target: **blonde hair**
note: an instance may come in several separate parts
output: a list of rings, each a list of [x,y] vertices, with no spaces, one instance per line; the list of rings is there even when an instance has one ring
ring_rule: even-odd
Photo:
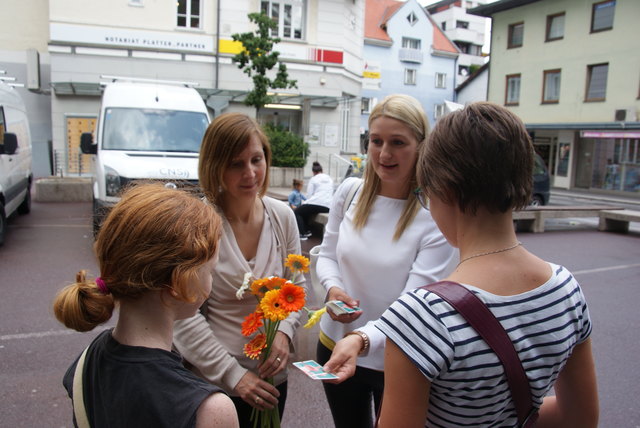
[[[269,184],[269,173],[272,155],[268,139],[257,122],[245,114],[239,113],[225,113],[214,119],[205,132],[200,151],[198,175],[201,187],[207,198],[212,202],[220,204],[219,196],[225,189],[224,174],[235,156],[239,155],[247,146],[252,136],[257,136],[262,144],[267,168],[265,173],[264,182],[259,192],[260,197],[264,196],[267,192]]]
[[[136,299],[148,292],[172,288],[177,294],[177,298],[186,302],[193,302],[198,298],[189,291],[191,282],[196,279],[200,267],[215,256],[221,231],[221,219],[212,206],[181,190],[169,189],[160,184],[143,184],[129,188],[107,216],[97,236],[94,248],[100,268],[100,280],[109,292],[102,291],[95,280],[87,280],[86,271],[82,270],[76,276],[76,282],[62,289],[54,298],[53,307],[56,318],[66,326],[81,332],[88,331],[110,319],[117,299]]]
[[[429,122],[420,103],[413,97],[402,94],[393,94],[386,97],[374,107],[370,115],[368,123],[370,128],[373,121],[381,117],[389,117],[400,121],[410,128],[416,138],[418,150],[424,144],[429,132]],[[364,181],[355,210],[354,225],[356,229],[362,229],[365,225],[374,202],[381,188],[381,182],[374,169],[372,162],[367,162],[364,173]],[[415,166],[414,164],[409,185],[409,193],[402,214],[398,221],[394,235],[394,240],[398,240],[415,217],[420,207],[416,198],[411,197],[411,190],[417,187],[415,175]]]

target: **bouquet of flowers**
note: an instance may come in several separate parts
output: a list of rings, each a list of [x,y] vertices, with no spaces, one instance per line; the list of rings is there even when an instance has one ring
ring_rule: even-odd
[[[315,324],[324,312],[324,308],[317,311],[313,311],[305,307],[306,295],[304,288],[292,282],[297,275],[309,272],[309,259],[300,255],[289,254],[285,262],[285,267],[289,268],[292,274],[291,280],[275,276],[251,280],[251,273],[245,274],[244,281],[236,295],[240,299],[246,290],[256,297],[257,303],[256,310],[247,316],[241,326],[241,333],[245,336],[250,336],[257,332],[254,338],[244,345],[244,354],[251,359],[260,359],[264,361],[269,357],[272,344],[278,330],[279,323],[288,317],[290,313],[305,309],[310,319],[304,327],[309,328]],[[254,426],[280,428],[279,410],[275,406],[273,409],[259,410],[254,408],[251,416]],[[273,385],[273,377],[265,380]]]

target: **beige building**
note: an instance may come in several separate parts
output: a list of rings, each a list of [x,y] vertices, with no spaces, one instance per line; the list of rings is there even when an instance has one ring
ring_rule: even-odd
[[[343,172],[350,156],[359,151],[359,125],[363,38],[364,0],[181,0],[174,2],[150,0],[29,0],[10,3],[16,15],[28,16],[28,10],[36,11],[35,30],[24,20],[11,24],[13,38],[24,52],[11,48],[11,40],[0,40],[0,64],[11,53],[11,60],[18,64],[24,59],[24,80],[28,80],[26,49],[36,50],[41,73],[46,75],[39,90],[50,93],[51,138],[54,151],[60,154],[62,168],[67,175],[80,172],[78,143],[80,133],[91,130],[95,124],[103,84],[115,77],[177,81],[193,83],[205,101],[212,117],[223,112],[242,111],[255,117],[255,109],[244,105],[243,100],[253,83],[230,59],[240,48],[232,40],[232,34],[254,30],[247,17],[248,13],[264,11],[278,22],[277,36],[283,40],[275,48],[288,69],[290,79],[297,79],[297,88],[279,91],[275,103],[261,110],[259,120],[279,124],[304,137],[310,144],[311,152],[306,175],[310,175],[311,161],[317,160],[334,173]],[[5,7],[3,21],[9,21]]]
[[[504,0],[474,8],[469,12],[492,18],[491,57],[487,100],[504,105],[520,116],[533,136],[536,149],[546,161],[552,175],[552,185],[561,188],[584,189],[640,196],[640,123],[637,118],[640,107],[640,39],[637,28],[637,19],[640,15],[640,3],[636,0]]]

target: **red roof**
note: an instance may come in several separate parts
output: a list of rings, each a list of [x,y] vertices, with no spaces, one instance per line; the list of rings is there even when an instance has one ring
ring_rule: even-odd
[[[406,3],[402,1],[392,0],[366,0],[365,13],[365,38],[387,41],[392,41],[386,30],[387,21]],[[439,51],[458,53],[460,52],[450,39],[441,31],[439,27],[425,10],[424,13],[430,20],[433,31],[433,49]]]

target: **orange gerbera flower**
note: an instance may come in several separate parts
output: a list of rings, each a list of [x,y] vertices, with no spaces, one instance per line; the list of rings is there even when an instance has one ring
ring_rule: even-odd
[[[265,334],[259,334],[253,339],[251,341],[244,345],[244,354],[251,359],[258,359],[263,349],[267,346]]]
[[[283,308],[280,299],[280,289],[275,289],[267,292],[260,302],[260,307],[263,313],[265,318],[275,322],[275,321],[284,320],[288,316],[288,312]]]
[[[285,311],[292,312],[298,311],[304,307],[305,303],[305,290],[301,287],[290,282],[286,282],[280,290],[280,303],[282,307]]]
[[[269,291],[275,289],[280,288],[288,280],[275,276],[270,277],[258,279],[253,282],[251,286],[251,293],[261,298]]]
[[[241,326],[242,328],[241,333],[245,336],[249,336],[255,332],[263,325],[262,318],[263,312],[257,311],[248,315],[245,319]]]
[[[309,271],[310,262],[308,258],[300,255],[294,254],[289,254],[285,262],[285,267],[289,268],[293,272],[301,272],[305,273]]]

